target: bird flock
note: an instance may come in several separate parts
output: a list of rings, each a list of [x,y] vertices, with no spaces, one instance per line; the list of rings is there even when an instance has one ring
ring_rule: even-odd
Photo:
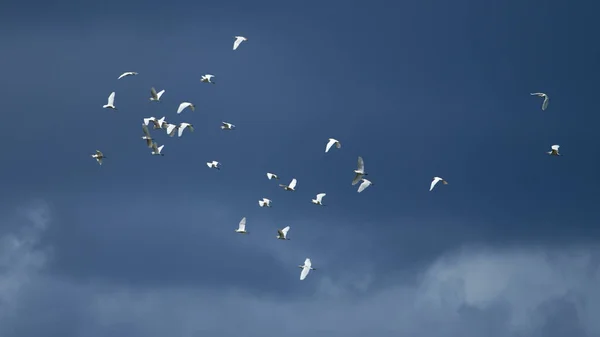
[[[194,131],[193,125],[186,122],[175,124],[168,123],[165,116],[160,118],[154,117],[143,118],[141,125],[143,134],[142,138],[150,150],[151,155],[163,156],[164,145],[158,145],[152,136],[148,127],[151,123],[154,130],[164,130],[171,138],[176,134],[181,138],[185,130]],[[362,157],[358,156],[356,169],[354,169],[354,177],[351,183],[353,186],[361,182],[356,192],[360,193],[370,186],[374,185],[371,181],[365,178],[368,174]],[[316,270],[312,265],[311,258],[306,258],[303,264],[297,266],[301,269],[300,280],[304,280],[311,270]],[[165,94],[165,89],[157,91],[153,86],[150,90],[149,102],[160,102],[161,97]],[[341,149],[341,141],[330,137],[325,146],[325,154],[333,148]],[[116,110],[115,102],[116,92],[109,93],[107,102],[102,108]],[[195,106],[190,102],[181,102],[177,109],[177,115],[188,109],[194,112]],[[278,184],[284,191],[296,191],[297,179],[293,178],[288,184]],[[104,159],[109,158],[97,149],[91,156],[99,165],[103,164]],[[276,238],[280,240],[288,240],[289,225],[284,228],[278,229]],[[543,98],[541,110],[545,111],[549,103],[549,98],[547,94],[539,92],[530,94]],[[246,225],[247,220],[244,216],[240,221],[235,232],[239,234],[247,234]],[[327,193],[319,193],[311,200],[314,205],[324,206],[323,199]],[[448,184],[447,180],[436,176],[431,181],[429,191],[433,191],[434,187],[440,182],[444,185]],[[245,36],[235,36],[233,47],[234,52],[244,42],[248,40]],[[215,84],[213,74],[206,74],[201,76],[200,82]],[[547,154],[554,156],[560,156],[559,145],[552,145]],[[221,163],[217,161],[206,162],[207,168],[221,170]],[[263,198],[257,202],[260,207],[271,207],[272,200]],[[231,123],[222,121],[221,130],[235,130],[236,126]],[[127,71],[118,76],[118,80],[128,77],[139,75],[133,71]],[[278,175],[269,171],[265,176],[270,180],[279,180]]]

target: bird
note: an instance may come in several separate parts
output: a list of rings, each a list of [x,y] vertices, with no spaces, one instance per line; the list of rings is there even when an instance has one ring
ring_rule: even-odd
[[[195,105],[189,102],[182,102],[179,106],[177,112],[177,114],[179,114],[185,109],[188,107],[193,111],[195,110]]]
[[[153,142],[151,147],[152,149],[152,155],[158,155],[163,156],[165,155],[161,153],[163,148],[164,148],[164,145],[162,145],[159,147],[158,147],[156,142]]]
[[[99,165],[102,165],[103,159],[106,158],[101,151],[97,150],[96,150],[95,154],[92,154],[91,157],[96,159]]]
[[[272,173],[267,173],[266,175],[269,180],[274,179],[278,180],[279,178],[276,174]]]
[[[355,176],[352,182],[352,185],[355,185],[365,176],[369,174],[365,172],[364,166],[364,162],[362,157],[360,155],[358,158],[357,168],[358,169],[354,170]]]
[[[300,280],[304,280],[307,276],[309,274],[310,270],[316,270],[316,268],[313,268],[312,265],[310,258],[306,258],[303,265],[299,265],[298,267],[302,269],[300,276]]]
[[[532,93],[529,95],[533,95],[537,96],[545,98],[544,99],[542,105],[542,110],[546,110],[546,109],[548,106],[549,102],[549,98],[547,94],[543,93]]]
[[[235,230],[235,232],[243,234],[247,234],[246,227],[246,217],[243,217],[239,223],[238,227],[239,228]]]
[[[546,152],[550,155],[557,156],[561,156],[563,155],[559,153],[559,149],[560,145],[552,145],[551,147],[551,151]]]
[[[206,163],[209,168],[214,168],[218,170],[220,170],[220,166],[221,164],[217,161],[211,161],[213,162],[208,162]]]
[[[322,200],[326,195],[326,193],[320,193],[316,195],[316,199],[312,199],[312,203],[318,205],[325,206],[322,204]]]
[[[144,135],[144,136],[140,137],[145,140],[146,140],[147,145],[150,149],[152,147],[152,143],[153,139],[151,136],[147,127],[146,124],[142,123],[142,128]]]
[[[329,138],[329,140],[326,146],[325,153],[326,151],[326,154],[335,143],[336,148],[341,148],[341,143],[337,140],[333,138]]]
[[[447,185],[448,183],[447,181],[440,177],[433,177],[433,179],[430,186],[430,190],[428,191],[432,191],[434,187],[437,183],[441,181],[444,185]]]
[[[120,79],[124,77],[136,75],[138,75],[138,73],[136,72],[125,72],[119,76],[118,79]]]
[[[360,184],[358,189],[357,192],[360,193],[364,190],[371,185],[374,185],[371,181],[364,178],[362,178],[362,183]]]
[[[291,239],[287,238],[287,234],[290,229],[290,226],[286,226],[286,227],[277,231],[278,235],[277,234],[277,239],[284,240],[289,240]]]
[[[115,96],[115,92],[111,92],[108,98],[107,104],[103,105],[103,108],[109,108],[115,110],[117,110],[115,106],[114,105]]]
[[[189,132],[194,132],[194,128],[192,124],[184,122],[183,122],[179,124],[178,129],[178,137],[181,137],[185,129],[189,129],[191,131]]]
[[[160,101],[161,96],[164,94],[165,90],[161,90],[158,94],[153,86],[150,91],[151,94],[150,101]]]
[[[289,185],[280,184],[278,185],[284,189],[284,190],[289,191],[295,191],[295,187],[297,183],[297,180],[294,178],[293,178]]]
[[[271,200],[266,198],[262,198],[262,200],[259,200],[258,203],[260,207],[271,207]]]
[[[177,126],[176,124],[171,124],[167,123],[166,126],[166,133],[171,137],[172,137],[176,134],[175,133]]]
[[[145,125],[147,125],[151,122],[153,123],[154,127],[154,129],[158,129],[165,128],[168,126],[165,120],[165,119],[164,115],[162,118],[157,120],[155,117],[144,118],[143,120]]]
[[[242,42],[247,41],[247,38],[246,38],[242,36],[234,36],[235,40],[233,46],[233,50],[236,50]]]
[[[226,130],[231,130],[235,129],[235,125],[232,124],[227,122],[222,122],[221,129]]]
[[[214,84],[216,83],[211,80],[214,76],[215,75],[210,74],[205,74],[204,76],[203,74],[200,81],[202,82]]]

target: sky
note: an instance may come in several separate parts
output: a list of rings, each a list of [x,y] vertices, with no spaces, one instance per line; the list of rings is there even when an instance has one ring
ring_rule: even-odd
[[[0,199],[0,336],[5,337],[197,337],[201,336],[426,337],[591,337],[600,335],[600,221],[597,173],[600,169],[595,94],[600,73],[597,14],[600,5],[593,2],[436,0],[416,1],[154,1],[64,2],[10,2],[0,14],[0,85],[4,123]],[[151,156],[142,138],[141,119],[152,116],[195,125],[179,139],[151,129],[165,156]],[[363,157],[373,185],[359,194],[351,183],[358,155]],[[316,270],[301,282],[299,265],[309,256]],[[158,103],[148,101],[150,87],[167,90]],[[551,101],[546,112],[532,92],[547,92]],[[102,109],[111,91],[115,91],[117,111]],[[428,191],[433,176],[441,176],[450,183]],[[298,179],[296,192],[286,192],[276,185]],[[323,152],[329,137],[341,140],[341,148]],[[289,241],[276,240],[277,229],[290,226]],[[234,233],[241,218],[246,216],[248,236]],[[196,110],[175,113],[182,101],[194,102]],[[98,148],[108,157],[100,167],[91,156]],[[236,51],[231,50],[236,34],[249,38]],[[327,193],[322,208],[309,202],[318,193]],[[560,144],[561,157],[547,156],[552,144]],[[215,74],[215,85],[199,82],[205,73]],[[229,133],[219,128],[222,120],[238,126]],[[216,160],[223,164],[220,171],[209,169],[205,163]],[[272,208],[259,208],[258,199],[273,199]],[[137,71],[139,75],[116,80],[124,71]],[[268,181],[266,172],[279,174],[280,181]]]

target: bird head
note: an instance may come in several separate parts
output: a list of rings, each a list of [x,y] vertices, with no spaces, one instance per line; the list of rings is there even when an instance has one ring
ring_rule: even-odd
[[[302,265],[298,265],[298,269],[299,268],[303,269],[305,267]]]
[[[316,270],[316,268],[312,268],[311,266],[311,270]]]

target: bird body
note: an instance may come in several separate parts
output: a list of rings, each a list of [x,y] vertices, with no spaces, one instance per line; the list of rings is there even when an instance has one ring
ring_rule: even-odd
[[[322,201],[323,197],[327,196],[326,195],[326,193],[321,193],[317,194],[315,199],[312,199],[312,203],[314,204],[323,206]]]
[[[242,36],[234,36],[235,40],[233,46],[233,50],[236,50],[242,42],[247,41],[247,38],[246,38]]]
[[[158,92],[157,93],[154,87],[152,87],[150,91],[151,95],[152,96],[148,99],[151,101],[160,101],[161,96],[164,94],[165,90],[162,90]]]
[[[124,77],[138,75],[138,73],[136,72],[125,72],[119,76],[118,79],[120,79]]]
[[[243,217],[239,223],[238,227],[239,228],[234,231],[241,234],[247,234],[246,227],[246,217]]]
[[[189,107],[191,111],[194,111],[195,109],[195,105],[189,102],[182,102],[179,106],[177,112],[177,114],[179,114],[185,109]]]
[[[260,207],[271,207],[271,200],[266,198],[262,198],[262,200],[259,200],[258,203]]]
[[[102,165],[103,159],[106,158],[101,151],[97,150],[96,150],[95,154],[92,154],[91,157],[94,158],[95,158],[99,165]]]
[[[211,74],[204,74],[206,75],[202,75],[200,82],[215,84],[216,83],[212,81],[212,78],[215,76]]]
[[[145,125],[149,125],[150,122],[152,122],[154,126],[154,129],[159,129],[164,128],[166,129],[168,125],[165,120],[165,119],[164,115],[161,119],[157,119],[154,117],[144,118],[143,120]]]
[[[546,110],[548,106],[549,102],[549,98],[547,94],[537,92],[539,93],[532,93],[529,95],[533,95],[544,98],[542,105],[542,110]]]
[[[108,98],[107,103],[108,104],[103,105],[103,108],[107,108],[115,110],[117,110],[114,104],[115,96],[115,92],[111,92]]]
[[[164,156],[164,154],[162,154],[162,150],[164,147],[164,145],[158,146],[156,142],[153,142],[151,147],[152,149],[151,155],[157,155]]]
[[[365,190],[365,189],[374,184],[371,181],[364,178],[362,178],[362,183],[360,184],[358,189],[357,192],[360,193]]]
[[[194,128],[192,124],[184,122],[183,122],[179,124],[178,129],[178,137],[181,137],[183,133],[184,130],[188,129],[191,131],[189,132],[194,132]]]
[[[274,179],[278,180],[279,178],[276,174],[270,173],[268,173],[266,174],[268,179],[270,180]]]
[[[325,152],[327,153],[334,144],[338,149],[341,148],[341,144],[338,140],[331,138],[329,138],[329,140],[326,146]]]
[[[297,180],[294,178],[293,178],[289,185],[280,184],[278,185],[284,189],[284,190],[289,191],[295,191],[296,183],[297,185]]]
[[[302,269],[300,276],[300,280],[304,280],[307,276],[311,270],[316,270],[316,268],[313,268],[312,265],[310,258],[306,258],[306,259],[303,265],[299,265],[298,267]]]
[[[428,191],[432,191],[436,184],[441,181],[444,185],[447,185],[449,183],[442,178],[440,177],[434,177],[430,185],[430,190]]]
[[[176,128],[177,130],[177,125],[175,124],[171,124],[167,123],[166,126],[166,133],[171,137],[173,137],[175,134]]]
[[[211,161],[213,162],[208,162],[206,163],[209,168],[214,168],[218,170],[220,170],[220,168],[221,164],[217,161]]]
[[[358,169],[354,170],[355,176],[352,182],[352,185],[356,185],[363,177],[369,174],[365,172],[363,157],[359,156],[358,159],[357,164],[357,168]]]
[[[278,231],[277,239],[284,240],[289,240],[289,238],[287,238],[287,234],[290,229],[290,226],[288,226],[284,227],[286,228],[280,229]]]

